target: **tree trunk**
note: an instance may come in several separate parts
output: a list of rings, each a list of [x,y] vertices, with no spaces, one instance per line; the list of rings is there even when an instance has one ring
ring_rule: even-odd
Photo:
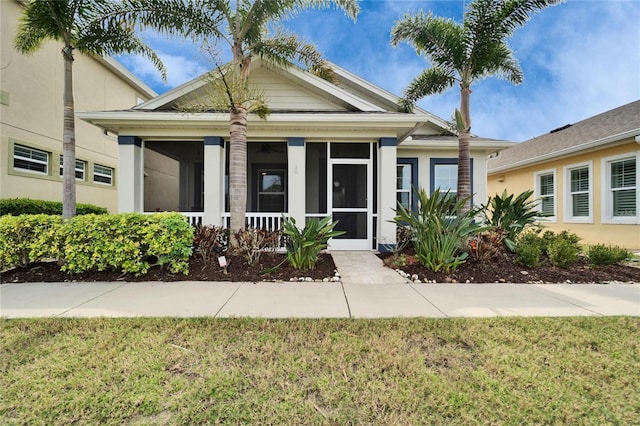
[[[247,110],[238,104],[230,113],[230,148],[229,181],[230,213],[231,219],[230,226],[231,234],[230,238],[231,250],[237,248],[237,242],[233,237],[233,233],[245,228],[246,214],[247,190]]]
[[[63,192],[62,196],[63,212],[63,218],[66,219],[76,216],[75,151],[75,133],[73,83],[72,75],[73,57],[73,47],[67,46],[63,49],[64,67],[64,72],[63,100],[64,104],[63,123]],[[54,161],[54,167],[56,167],[56,162]]]
[[[471,90],[467,87],[461,87],[461,112],[464,123],[464,129],[459,131],[458,175],[457,184],[457,196],[458,200],[468,198],[462,208],[464,212],[470,211],[471,205],[471,199],[470,201],[471,189],[470,160],[470,145],[471,123],[469,107]]]

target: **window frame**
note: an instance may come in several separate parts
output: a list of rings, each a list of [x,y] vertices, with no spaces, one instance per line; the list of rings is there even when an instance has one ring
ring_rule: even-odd
[[[412,211],[416,211],[417,207],[415,190],[418,186],[418,157],[398,157],[396,161],[396,202],[398,199],[398,194],[401,192],[405,193],[408,192],[409,194],[409,206]],[[411,167],[411,184],[409,189],[397,189],[397,166],[405,166],[407,165]]]
[[[76,181],[80,181],[82,182],[86,181],[87,162],[83,160],[76,159],[75,162],[75,169],[74,167]],[[63,178],[63,155],[59,155],[59,177]],[[78,172],[81,172],[82,177],[78,178]],[[78,164],[82,164],[82,169],[78,168]]]
[[[437,165],[458,165],[458,157],[444,158],[434,158],[430,158],[430,179],[429,183],[430,193],[432,195],[436,188],[435,185],[435,170]],[[474,158],[470,158],[470,171],[471,197],[471,205],[474,205]],[[453,194],[457,194],[457,189],[450,192]],[[457,187],[457,181],[456,184]]]
[[[114,168],[95,163],[93,166],[92,181],[94,184],[108,186],[113,186],[114,180]],[[96,176],[101,176],[106,177],[107,175],[96,171],[96,167],[101,167],[107,169],[111,171],[110,175],[107,177],[111,178],[109,183],[105,182],[101,182],[96,180]]]
[[[638,166],[640,163],[640,152],[630,152],[628,153],[602,158],[601,164],[602,205],[601,218],[601,222],[608,224],[640,224],[640,173],[638,173]],[[636,214],[633,216],[613,216],[613,190],[611,186],[612,182],[611,171],[611,164],[631,159],[635,160],[636,168],[635,184],[636,198]]]
[[[553,207],[554,211],[552,216],[544,216],[540,221],[556,223],[557,221],[558,213],[557,206],[558,190],[557,169],[553,168],[551,169],[541,170],[534,173],[534,199],[538,201],[538,205],[536,207],[537,211],[542,213],[542,201],[543,195],[541,195],[541,191],[540,178],[547,175],[552,175],[554,184],[553,191]]]
[[[593,223],[593,161],[587,161],[585,162],[577,163],[566,166],[563,168],[564,180],[564,197],[563,222],[568,223]],[[572,171],[583,169],[587,168],[588,174],[588,191],[576,191],[575,194],[587,192],[588,196],[588,216],[573,216],[573,196],[571,176]]]
[[[40,176],[49,176],[50,172],[51,152],[42,149],[34,148],[30,146],[18,143],[14,143],[12,151],[12,160],[11,165],[13,171],[23,173],[27,173]],[[32,151],[41,153],[46,155],[46,160],[39,160],[22,156],[16,156],[16,148],[18,147]],[[45,165],[45,171],[33,170],[20,167],[15,164],[16,159],[37,164]]]

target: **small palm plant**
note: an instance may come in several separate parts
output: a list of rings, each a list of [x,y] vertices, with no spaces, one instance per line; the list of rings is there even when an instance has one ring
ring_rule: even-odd
[[[399,226],[405,226],[410,229],[414,237],[413,241],[417,259],[425,267],[436,272],[440,271],[449,272],[453,271],[467,259],[468,255],[465,249],[468,238],[486,229],[474,220],[478,210],[463,211],[464,204],[470,200],[463,199],[458,200],[448,191],[442,192],[437,188],[429,197],[424,189],[416,189],[418,206],[415,211],[409,210],[399,204],[393,221]]]
[[[309,220],[305,225],[304,229],[300,230],[296,225],[295,219],[291,217],[283,217],[282,225],[284,234],[288,237],[287,252],[287,258],[289,262],[294,268],[299,269],[306,270],[314,268],[318,260],[319,253],[327,247],[328,240],[344,234],[344,231],[335,231],[334,228],[339,221],[332,222],[331,217],[326,217],[320,220],[314,218]]]

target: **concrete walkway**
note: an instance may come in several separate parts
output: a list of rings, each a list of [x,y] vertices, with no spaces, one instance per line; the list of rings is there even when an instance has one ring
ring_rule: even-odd
[[[164,316],[185,317],[220,317],[311,318],[328,317],[355,318],[422,317],[550,316],[619,315],[640,316],[640,284],[408,284],[396,273],[382,266],[382,262],[370,252],[333,252],[334,260],[342,278],[342,282],[317,283],[293,282],[232,283],[228,282],[145,282],[0,284],[0,316],[8,318],[31,317],[154,317]]]

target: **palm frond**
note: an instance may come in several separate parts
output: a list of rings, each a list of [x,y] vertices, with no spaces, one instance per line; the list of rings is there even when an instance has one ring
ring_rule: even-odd
[[[66,24],[65,31],[70,34],[72,26],[63,21],[65,19],[64,15],[69,6],[67,1],[56,2],[56,1],[47,0],[45,1],[31,1],[25,4],[25,8],[20,18],[17,32],[14,43],[15,48],[22,53],[33,53],[41,46],[43,41],[48,39],[55,40],[60,40],[64,39],[64,35],[60,28],[60,24]]]
[[[406,15],[395,23],[391,31],[391,44],[395,46],[404,41],[415,47],[417,54],[424,54],[432,64],[454,69],[460,69],[465,62],[464,39],[463,26],[452,20],[434,16],[430,13],[426,14],[421,11],[414,15]]]
[[[425,70],[418,76],[411,81],[405,90],[399,105],[401,110],[405,112],[409,112],[413,109],[413,105],[420,99],[426,96],[442,92],[454,85],[456,80],[453,70],[445,69],[441,67],[432,67]]]

